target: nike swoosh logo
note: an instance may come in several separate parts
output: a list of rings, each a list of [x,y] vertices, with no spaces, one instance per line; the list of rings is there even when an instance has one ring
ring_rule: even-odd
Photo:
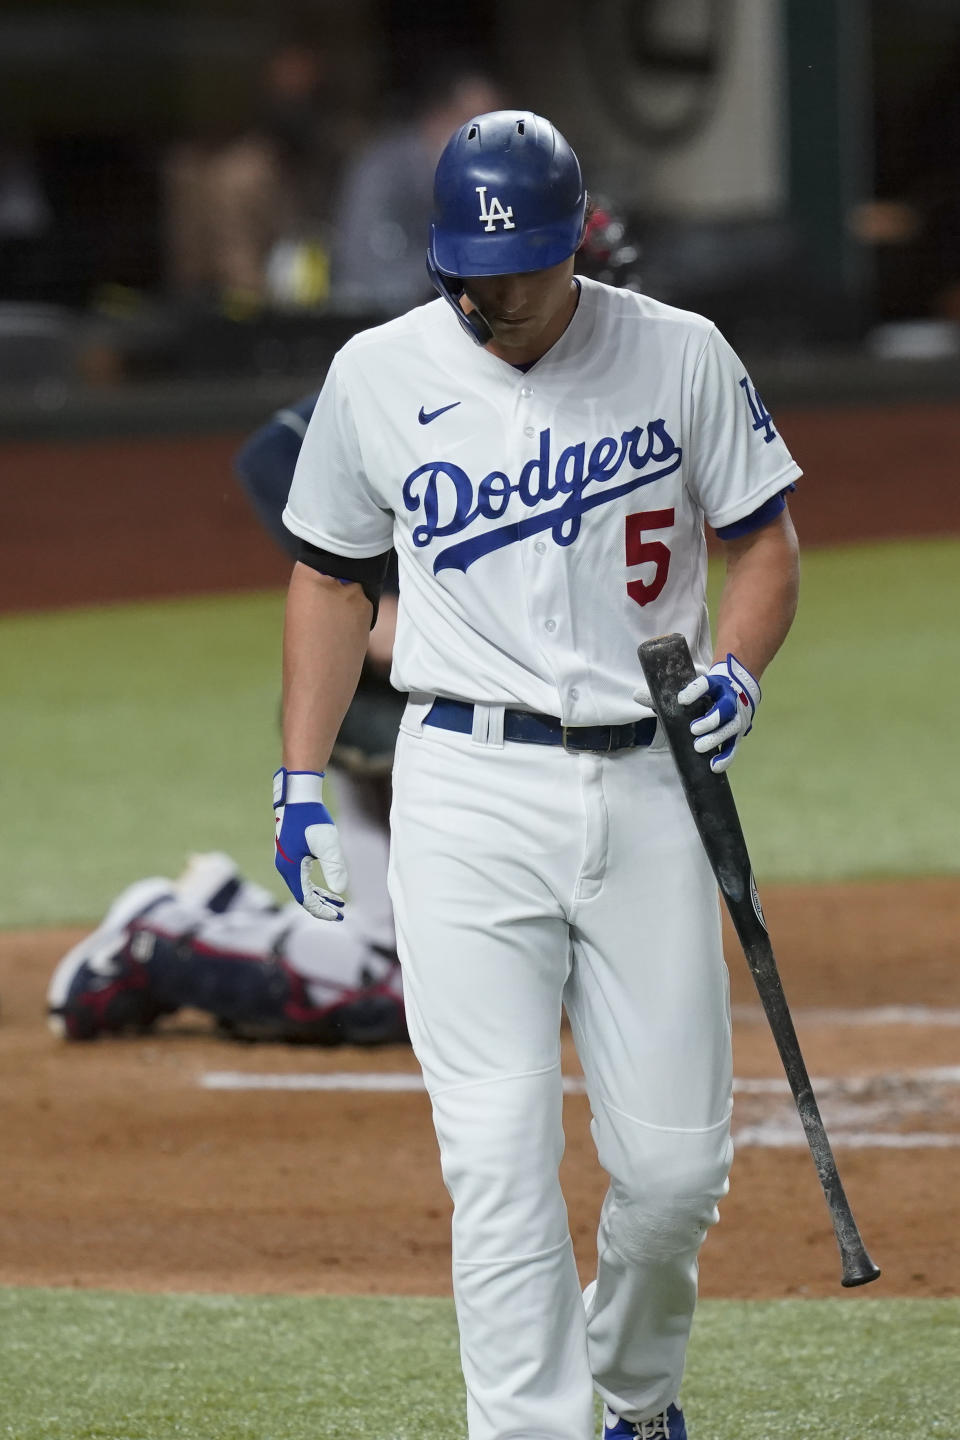
[[[427,425],[442,414],[449,410],[458,406],[461,402],[457,401],[441,407],[429,413],[421,406],[418,417],[420,425]]]

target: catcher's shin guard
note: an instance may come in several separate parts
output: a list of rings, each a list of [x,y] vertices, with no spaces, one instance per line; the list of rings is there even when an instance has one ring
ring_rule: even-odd
[[[178,936],[166,935],[150,924],[136,927],[130,939],[130,950],[148,972],[152,995],[165,1006],[190,1007],[212,1014],[225,1032],[244,1039],[277,1039],[326,1045],[385,1043],[407,1039],[399,986],[364,975],[353,989],[331,984],[329,1001],[319,1004],[311,997],[304,979],[294,971],[282,954],[282,938],[267,955],[217,948],[191,933]]]

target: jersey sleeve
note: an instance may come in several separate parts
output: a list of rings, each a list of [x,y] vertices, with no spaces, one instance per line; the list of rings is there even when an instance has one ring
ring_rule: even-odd
[[[693,462],[688,483],[709,524],[716,529],[730,525],[752,514],[770,497],[788,488],[803,474],[789,452],[740,359],[720,333],[712,329],[696,365],[692,386],[691,446]]]
[[[282,522],[292,533],[315,547],[345,556],[364,557],[379,555],[392,547],[393,515],[374,492],[365,468],[353,408],[340,364],[335,356],[304,436]]]
[[[277,412],[247,440],[234,459],[234,470],[256,514],[272,537],[290,554],[296,558],[299,543],[282,522],[282,513],[288,497],[294,471],[304,435],[317,398],[314,393],[293,405]]]

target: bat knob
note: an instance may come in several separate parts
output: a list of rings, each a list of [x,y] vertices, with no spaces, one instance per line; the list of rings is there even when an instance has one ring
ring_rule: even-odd
[[[865,1251],[861,1255],[845,1259],[841,1283],[843,1287],[850,1288],[867,1284],[877,1279],[882,1272]]]

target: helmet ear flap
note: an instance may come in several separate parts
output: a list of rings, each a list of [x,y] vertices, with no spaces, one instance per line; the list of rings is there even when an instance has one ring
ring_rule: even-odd
[[[480,346],[485,346],[493,337],[493,332],[482,312],[475,306],[469,313],[464,312],[457,299],[453,301],[459,317],[467,330]],[[459,294],[463,293],[462,286]]]
[[[595,204],[589,192],[585,190],[583,197],[583,210],[579,237],[576,248],[575,253],[581,248],[585,239],[589,222],[592,214],[595,208]]]
[[[453,309],[461,325],[477,344],[484,347],[493,337],[491,328],[479,309],[475,307],[468,313],[463,310],[460,300],[465,290],[464,281],[458,277],[449,276],[440,272],[435,260],[433,236],[431,226],[431,237],[426,256],[426,268],[432,284],[439,294]]]

